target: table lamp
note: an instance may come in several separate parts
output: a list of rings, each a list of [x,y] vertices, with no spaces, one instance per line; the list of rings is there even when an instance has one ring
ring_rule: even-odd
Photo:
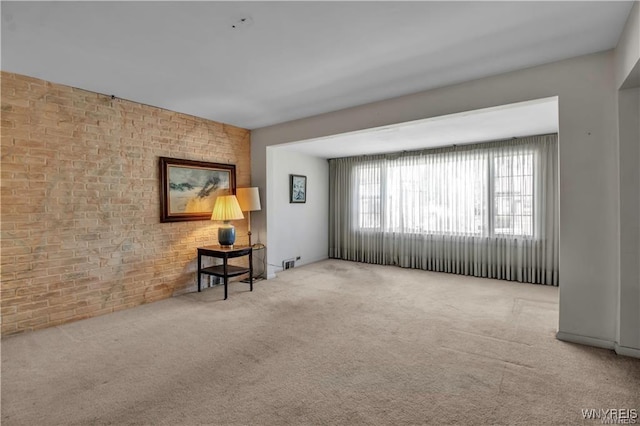
[[[232,220],[240,220],[244,218],[241,210],[235,195],[217,196],[211,218],[211,220],[222,221],[224,222],[218,229],[218,241],[221,247],[228,248],[232,248],[235,242],[236,237],[235,228],[230,222]]]
[[[261,207],[259,193],[259,189],[256,187],[252,187],[248,188],[237,188],[236,194],[240,207],[240,209],[248,214],[248,232],[249,246],[252,246],[251,235],[251,211],[260,211]]]

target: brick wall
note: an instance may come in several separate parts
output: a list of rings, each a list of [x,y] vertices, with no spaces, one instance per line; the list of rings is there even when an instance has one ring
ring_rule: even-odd
[[[1,294],[2,335],[43,328],[136,306],[195,289],[196,246],[216,243],[216,223],[209,221],[159,223],[159,156],[236,164],[237,187],[250,185],[250,132],[244,129],[15,74],[1,72],[1,83]],[[246,224],[237,221],[238,243],[246,243]]]

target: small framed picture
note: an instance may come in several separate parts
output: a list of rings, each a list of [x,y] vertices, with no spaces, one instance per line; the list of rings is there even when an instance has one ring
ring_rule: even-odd
[[[306,203],[307,176],[295,175],[291,174],[290,177],[290,203]]]

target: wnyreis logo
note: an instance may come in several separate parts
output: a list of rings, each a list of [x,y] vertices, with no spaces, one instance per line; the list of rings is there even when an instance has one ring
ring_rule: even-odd
[[[638,409],[620,409],[612,408],[610,409],[582,409],[582,416],[584,420],[600,420],[602,424],[637,424],[638,420]]]

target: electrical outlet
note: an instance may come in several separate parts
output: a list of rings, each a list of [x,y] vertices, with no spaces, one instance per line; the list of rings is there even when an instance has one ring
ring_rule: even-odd
[[[298,256],[294,259],[297,261],[301,259],[301,256]]]

